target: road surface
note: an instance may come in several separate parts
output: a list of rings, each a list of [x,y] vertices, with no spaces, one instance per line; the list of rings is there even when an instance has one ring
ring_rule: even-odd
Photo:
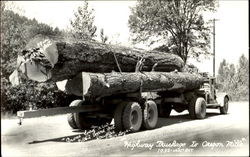
[[[218,110],[213,109],[207,110],[207,118],[203,120],[190,120],[187,110],[181,113],[172,112],[170,118],[160,118],[156,129],[152,130],[146,130],[117,137],[113,137],[108,139],[95,139],[83,142],[84,141],[77,142],[76,138],[82,137],[84,131],[71,130],[66,121],[66,116],[64,115],[49,117],[33,118],[24,120],[20,127],[17,119],[1,119],[1,147],[3,157],[12,156],[63,156],[172,156],[176,155],[187,156],[216,156],[220,155],[227,156],[249,156],[249,102],[231,102],[229,108],[229,114],[225,115],[220,115]],[[73,142],[67,142],[71,140]]]

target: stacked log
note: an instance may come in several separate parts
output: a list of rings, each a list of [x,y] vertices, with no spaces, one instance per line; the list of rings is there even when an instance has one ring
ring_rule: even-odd
[[[183,60],[178,56],[173,54],[155,51],[147,51],[139,49],[135,49],[119,46],[109,45],[93,41],[70,42],[66,42],[63,40],[39,39],[35,39],[20,56],[24,58],[25,54],[33,54],[41,51],[39,54],[32,58],[34,62],[39,64],[32,64],[29,62],[25,62],[26,67],[26,71],[24,70],[29,78],[40,82],[46,81],[51,79],[53,81],[59,81],[72,78],[82,71],[89,72],[107,73],[112,71],[133,72],[135,71],[135,68],[139,60],[143,60],[143,64],[141,70],[144,71],[150,71],[153,69],[154,71],[169,72],[175,70],[181,71],[184,66]],[[41,76],[37,78],[31,74],[36,70],[36,77],[41,70]],[[43,53],[45,57],[36,59],[36,56],[41,56]],[[25,69],[23,65],[22,69]],[[40,71],[36,69],[41,69]],[[47,64],[50,63],[51,65]]]
[[[197,74],[193,74],[180,72],[154,72],[132,73],[92,73],[82,72],[74,78],[68,81],[66,85],[66,90],[67,92],[78,96],[82,96],[90,98],[98,98],[115,94],[132,93],[140,91],[145,92],[173,91],[178,92],[183,92],[199,88],[204,81],[203,77]]]
[[[55,82],[67,80],[65,88],[67,93],[73,94],[77,96],[81,96],[95,99],[116,94],[131,93],[140,91],[144,92],[151,92],[168,91],[183,92],[199,88],[204,80],[200,75],[181,72],[184,66],[183,60],[178,56],[173,54],[155,51],[148,51],[128,48],[126,47],[103,44],[95,41],[67,42],[61,40],[41,39],[39,38],[32,41],[23,52],[19,54],[18,61],[18,68],[30,79],[41,82],[51,80]],[[18,71],[14,71],[10,78],[15,81],[15,75]]]

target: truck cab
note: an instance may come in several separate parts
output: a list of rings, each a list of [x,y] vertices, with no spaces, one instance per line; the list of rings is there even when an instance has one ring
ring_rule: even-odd
[[[221,113],[224,114],[226,114],[228,110],[228,106],[229,96],[227,93],[223,92],[219,92],[217,88],[218,87],[216,83],[216,78],[214,77],[210,77],[206,75],[205,78],[205,80],[203,84],[200,89],[200,91],[204,93],[204,97],[207,104],[207,108],[219,108]]]

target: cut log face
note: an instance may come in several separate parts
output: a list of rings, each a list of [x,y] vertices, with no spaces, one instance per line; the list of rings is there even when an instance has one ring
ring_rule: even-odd
[[[141,91],[146,92],[171,91],[182,92],[195,89],[198,89],[203,82],[203,78],[199,75],[191,74],[187,73],[163,72],[154,72],[132,73],[115,73],[117,72],[109,73],[91,73],[83,72],[67,82],[66,87],[66,92],[79,96],[83,96],[89,98],[98,98],[106,96],[110,96],[115,94],[130,93]]]
[[[139,49],[133,49],[125,47],[119,46],[109,45],[93,41],[85,41],[70,43],[60,40],[54,41],[44,38],[37,40],[31,41],[28,47],[30,52],[32,47],[35,48],[39,48],[39,51],[48,51],[48,53],[44,53],[49,60],[48,61],[54,65],[50,67],[46,67],[46,71],[52,75],[48,78],[56,82],[72,78],[82,71],[88,72],[107,73],[113,71],[119,71],[117,63],[114,57],[116,57],[122,72],[134,72],[137,63],[143,56],[144,60],[141,70],[144,71],[151,71],[155,64],[154,71],[158,71],[169,72],[175,70],[181,71],[184,66],[183,60],[178,56],[173,54],[160,52],[157,51],[151,52]],[[53,43],[53,45],[49,47],[47,43]],[[38,81],[33,76],[31,79]],[[40,43],[46,43],[44,44],[38,44]]]

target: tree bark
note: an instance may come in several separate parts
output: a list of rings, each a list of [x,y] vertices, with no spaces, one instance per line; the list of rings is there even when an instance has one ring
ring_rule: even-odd
[[[116,94],[129,93],[138,92],[140,89],[143,92],[150,92],[169,91],[182,92],[200,88],[200,86],[203,82],[203,77],[197,74],[193,74],[180,72],[160,72],[126,73],[119,73],[115,72],[111,73],[92,73],[82,72],[74,78],[68,81],[65,88],[67,92],[79,96],[83,96],[89,98],[98,98],[106,96],[110,96]]]
[[[181,72],[184,65],[183,60],[178,56],[173,54],[156,51],[149,51],[138,49],[133,49],[125,47],[119,46],[109,45],[93,41],[86,41],[76,42],[70,43],[63,40],[51,41],[52,45],[51,48],[41,48],[38,46],[43,44],[33,44],[38,42],[42,43],[43,41],[38,40],[38,41],[33,42],[32,46],[29,46],[29,48],[39,48],[45,51],[49,51],[46,56],[52,56],[51,62],[56,64],[50,67],[46,66],[47,70],[43,70],[43,74],[45,72],[48,74],[42,80],[50,79],[54,81],[59,81],[72,78],[82,71],[89,72],[107,73],[113,71],[119,71],[117,61],[122,72],[134,72],[137,63],[142,57],[145,59],[141,71],[151,71],[153,66],[157,63],[154,69],[156,71],[170,72],[176,69]],[[54,59],[53,56],[58,56],[58,58]],[[58,53],[58,55],[53,55],[53,53]],[[36,67],[32,68],[36,70]],[[31,78],[35,80],[35,77]],[[29,71],[28,74],[29,77]]]

